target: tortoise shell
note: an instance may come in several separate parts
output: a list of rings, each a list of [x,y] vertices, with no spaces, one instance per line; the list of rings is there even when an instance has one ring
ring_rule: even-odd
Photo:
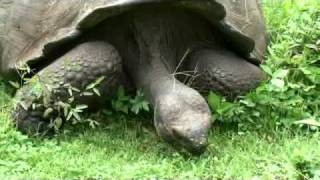
[[[68,44],[73,42],[89,29],[95,26],[109,18],[119,15],[133,8],[140,6],[169,6],[183,8],[199,14],[212,23],[212,25],[221,31],[233,50],[253,63],[258,64],[262,62],[263,57],[266,46],[265,29],[263,16],[257,0],[90,0],[45,0],[0,0],[0,73],[3,75],[9,74],[14,71],[17,64],[22,63],[36,64],[49,58],[50,54],[58,49],[62,48]]]

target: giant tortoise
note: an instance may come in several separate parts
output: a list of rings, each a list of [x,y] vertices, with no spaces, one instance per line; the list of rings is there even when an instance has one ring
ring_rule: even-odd
[[[13,110],[13,118],[18,130],[24,133],[35,133],[48,132],[54,128],[51,121],[62,114],[48,110],[48,104],[69,100],[67,87],[76,91],[87,88],[89,84],[98,79],[101,81],[98,87],[101,97],[81,95],[76,95],[71,101],[95,107],[105,97],[110,96],[120,86],[141,89],[154,109],[154,124],[159,135],[166,141],[179,148],[185,149],[192,153],[201,153],[206,149],[211,113],[203,95],[209,91],[213,91],[228,97],[234,97],[255,87],[265,77],[258,66],[262,61],[266,45],[264,22],[258,0],[89,0],[0,0],[0,75],[9,79],[17,76],[17,65],[26,64],[30,67],[28,76],[32,79],[16,93],[17,104]],[[44,83],[48,91],[40,95],[36,93],[39,88],[37,84],[32,82]],[[50,98],[43,101],[45,95]],[[184,81],[187,75],[189,81]]]

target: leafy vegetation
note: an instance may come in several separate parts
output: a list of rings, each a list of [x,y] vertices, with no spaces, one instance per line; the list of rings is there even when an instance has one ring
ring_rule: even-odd
[[[145,112],[150,112],[149,102],[146,101],[144,95],[141,90],[138,90],[135,97],[134,98],[129,96],[128,94],[127,96],[123,87],[119,87],[115,98],[111,101],[111,109],[115,111],[115,112],[127,114],[132,113],[137,114]]]
[[[265,12],[267,19],[269,38],[269,43],[267,61],[260,67],[265,71],[268,76],[268,80],[255,90],[233,103],[229,103],[212,93],[208,97],[209,103],[214,111],[216,119],[224,122],[227,121],[238,122],[241,127],[244,123],[247,129],[250,123],[252,127],[271,128],[291,128],[295,124],[304,124],[311,125],[312,130],[319,128],[320,114],[320,33],[320,1],[265,1]]]
[[[197,177],[209,179],[320,179],[320,134],[319,130],[320,114],[319,108],[320,100],[320,2],[316,0],[308,0],[302,1],[294,0],[272,1],[265,1],[264,7],[269,31],[269,44],[267,61],[261,66],[268,75],[268,80],[255,90],[233,102],[229,102],[214,93],[209,94],[208,101],[214,112],[213,116],[216,121],[209,138],[210,145],[207,152],[200,157],[185,157],[177,153],[157,137],[152,125],[152,118],[144,114],[148,110],[148,103],[144,101],[143,95],[139,91],[134,98],[129,97],[120,87],[116,97],[111,103],[112,111],[104,110],[90,117],[101,124],[93,130],[82,124],[66,128],[64,132],[51,139],[31,138],[22,135],[13,128],[10,122],[10,109],[12,102],[12,90],[4,80],[0,80],[0,179],[77,179],[100,178],[164,178],[193,179]]]

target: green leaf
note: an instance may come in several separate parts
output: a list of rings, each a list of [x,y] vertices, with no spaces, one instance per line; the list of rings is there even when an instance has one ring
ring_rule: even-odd
[[[131,105],[132,107],[131,106],[131,111],[136,114],[140,114],[139,113],[144,110],[145,111],[149,111],[149,102],[145,100],[144,93],[140,90],[138,90],[136,95],[135,98],[130,100]]]
[[[117,91],[117,96],[118,100],[123,101],[129,101],[130,98],[129,97],[125,95],[125,91],[123,87],[121,86],[120,86]]]
[[[306,48],[307,47],[316,51],[320,50],[319,49],[317,45],[315,44],[306,44]]]
[[[67,117],[70,112],[68,107],[66,106],[64,106],[64,117]],[[66,119],[69,120],[71,118],[67,119],[69,118]]]
[[[248,100],[240,100],[240,104],[241,103],[247,106],[248,107],[255,107],[256,104],[251,101],[252,100],[246,99]]]
[[[316,88],[316,86],[314,85],[312,86],[306,86],[302,89],[306,92],[308,92]]]
[[[73,115],[73,112],[71,110],[68,114],[68,115],[66,119],[68,121],[69,121]]]
[[[125,104],[122,102],[118,100],[113,100],[112,103],[112,107],[115,111],[120,112],[124,112],[122,113],[128,114],[129,110],[129,108],[127,104]]]
[[[80,117],[79,113],[75,112],[72,113],[73,115],[76,119],[76,120],[81,121],[81,117]]]
[[[285,83],[284,80],[278,79],[272,79],[271,82],[272,85],[279,89],[283,89],[285,87]]]
[[[72,88],[68,88],[68,92],[71,98],[73,95]]]
[[[143,101],[142,107],[143,105],[143,109],[147,112],[149,112],[150,111],[149,102],[145,101],[144,103]]]
[[[140,111],[141,107],[138,105],[133,105],[131,109],[132,112],[136,114],[138,114]]]
[[[59,130],[61,127],[63,123],[63,122],[62,118],[58,117],[54,120],[54,126],[55,130]]]
[[[76,97],[71,97],[69,98],[68,99],[68,103],[71,104],[74,102],[75,98]]]
[[[98,85],[106,78],[103,76],[99,78],[95,81],[95,84]]]
[[[97,85],[94,83],[89,84],[85,89],[88,90],[92,89]]]
[[[98,78],[95,82],[91,83],[84,89],[89,90],[90,90],[94,88],[102,82],[105,78],[103,75],[102,77]]]
[[[32,110],[35,110],[36,108],[36,104],[34,103],[32,103]]]
[[[43,116],[44,118],[48,118],[50,114],[54,111],[52,108],[47,108],[44,113]]]
[[[81,92],[78,88],[72,87],[71,88],[72,90],[76,92]]]
[[[234,106],[234,104],[229,102],[222,102],[220,108],[216,111],[221,115],[227,112],[233,108]]]
[[[9,84],[15,88],[18,89],[20,88],[20,84],[17,82],[9,81]]]
[[[100,92],[97,88],[93,88],[93,91],[96,95],[101,96]]]
[[[290,70],[281,69],[277,70],[274,74],[273,72],[273,77],[272,75],[273,78],[282,79],[288,75],[289,71]]]
[[[83,110],[88,108],[88,105],[82,104],[84,105],[77,105],[75,109],[79,110]]]
[[[207,100],[208,98],[208,103],[211,109],[212,108],[214,110],[219,109],[222,101],[222,97],[219,96],[211,91],[209,94]]]
[[[83,92],[83,95],[86,96],[93,96],[95,94],[91,92]]]
[[[306,119],[302,120],[294,122],[294,124],[299,124],[297,125],[301,124],[304,125],[313,126],[320,127],[320,122],[314,119]]]
[[[313,73],[309,70],[307,69],[309,68],[301,68],[303,67],[299,68],[305,75],[310,75]]]
[[[272,69],[268,66],[266,65],[260,65],[260,66],[268,75],[272,77],[273,75]]]
[[[91,119],[86,120],[89,122],[89,126],[94,129],[98,126],[100,125],[100,123]]]

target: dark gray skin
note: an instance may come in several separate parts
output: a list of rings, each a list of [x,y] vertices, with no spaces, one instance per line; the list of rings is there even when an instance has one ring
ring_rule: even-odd
[[[201,49],[189,55],[190,60],[186,63],[185,68],[187,70],[194,70],[195,72],[200,74],[192,83],[193,87],[203,94],[207,94],[209,90],[214,90],[218,93],[230,99],[234,98],[238,95],[251,89],[255,88],[261,80],[265,79],[264,75],[259,68],[255,65],[250,63],[243,58],[239,56],[232,52],[225,49],[214,47]]]
[[[99,87],[104,96],[108,96],[121,84],[130,81],[137,87],[143,90],[154,109],[154,123],[158,133],[162,138],[176,147],[185,149],[194,154],[200,154],[205,151],[208,144],[207,139],[210,123],[211,112],[205,100],[196,89],[202,92],[215,91],[227,96],[233,97],[254,87],[263,79],[263,74],[259,68],[228,50],[221,36],[207,21],[195,14],[177,9],[145,8],[132,11],[102,23],[84,36],[77,47],[70,51],[42,70],[38,75],[48,84],[61,84],[69,83],[73,86],[81,89],[85,87],[87,83],[101,76],[105,76],[107,80]],[[26,111],[19,106],[13,114],[19,130],[25,133],[51,130],[48,126],[48,119],[42,117],[43,112],[41,108],[34,110],[30,108]],[[179,81],[175,75],[181,72],[188,73],[192,71],[197,77],[190,87]],[[26,93],[33,87],[26,86],[18,92],[17,97],[25,101],[32,102],[37,100],[32,97],[26,97]],[[81,67],[76,70],[66,67],[66,60],[76,64]],[[96,98],[86,99],[82,97],[76,97],[76,101],[83,102],[96,102]],[[53,97],[64,99],[63,93],[56,93]]]

